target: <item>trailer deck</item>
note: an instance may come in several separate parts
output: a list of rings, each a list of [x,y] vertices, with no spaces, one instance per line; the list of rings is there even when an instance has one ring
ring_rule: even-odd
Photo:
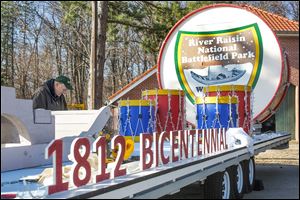
[[[35,176],[48,166],[34,168],[12,171],[1,173],[1,188],[2,194],[22,192],[21,197],[26,198],[42,197],[47,198],[158,198],[168,194],[173,194],[177,192],[182,188],[194,182],[204,180],[209,176],[217,172],[220,172],[231,166],[235,165],[244,160],[248,160],[252,156],[246,146],[242,147],[232,148],[213,153],[187,159],[142,171],[133,170],[138,166],[138,162],[126,163],[127,167],[133,169],[131,174],[103,181],[95,184],[91,184],[46,196],[46,188],[36,183],[27,183],[26,187],[20,178],[26,176]],[[255,155],[268,149],[279,146],[289,141],[291,137],[288,133],[273,133],[260,138],[260,135],[254,136],[254,151]]]

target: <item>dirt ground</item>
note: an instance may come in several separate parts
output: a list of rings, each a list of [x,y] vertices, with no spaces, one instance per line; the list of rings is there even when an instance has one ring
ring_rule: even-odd
[[[287,149],[271,149],[257,155],[255,159],[256,165],[256,179],[263,180],[264,190],[258,191],[254,191],[248,194],[244,194],[244,199],[299,199],[299,144],[295,141],[290,141],[289,148]],[[184,188],[179,192],[172,195],[168,195],[162,198],[175,199],[201,199],[201,195],[199,189],[199,183],[194,183]]]
[[[293,140],[294,141],[290,141],[288,149],[271,149],[259,154],[260,155],[255,156],[255,160],[257,164],[265,165],[269,164],[273,164],[288,165],[299,166],[299,143]]]

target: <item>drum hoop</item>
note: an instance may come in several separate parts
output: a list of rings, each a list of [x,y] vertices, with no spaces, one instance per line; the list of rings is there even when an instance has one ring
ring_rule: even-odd
[[[219,90],[220,92],[224,91],[228,91],[229,92],[233,90],[236,91],[245,91],[245,87],[249,93],[252,89],[251,86],[239,85],[220,85],[218,86],[208,86],[203,88],[203,92],[207,93],[208,92],[217,92]]]
[[[142,92],[142,96],[144,96],[149,95],[147,96],[156,95],[182,95],[182,96],[184,95],[184,91],[180,90],[147,90]]]
[[[121,106],[128,106],[126,105],[133,106],[154,106],[156,105],[155,101],[151,100],[122,100],[118,101],[119,108]]]
[[[233,96],[230,98],[227,96],[221,96],[217,98],[213,96],[209,96],[211,97],[205,97],[205,100],[202,99],[204,98],[198,97],[196,99],[196,104],[201,104],[205,103],[208,104],[212,103],[227,104],[231,103],[232,104],[237,104],[238,100],[238,98]]]

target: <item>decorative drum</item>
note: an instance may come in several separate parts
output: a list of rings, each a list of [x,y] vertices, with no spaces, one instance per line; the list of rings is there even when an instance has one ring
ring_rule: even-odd
[[[204,98],[199,97],[196,99],[197,117],[197,123],[198,129],[217,128],[226,128],[237,127],[237,97],[225,96],[210,96],[208,97],[202,97]]]
[[[245,130],[244,131],[250,134],[250,128],[252,116],[252,106],[251,92],[251,88],[250,86],[238,85],[221,85],[217,86],[208,86],[203,88],[203,92],[205,96],[215,96],[219,95],[220,96],[228,96],[237,97],[238,103],[238,122],[237,127],[241,127]]]
[[[135,142],[139,141],[139,135],[142,133],[153,133],[154,127],[154,121],[155,103],[154,101],[146,100],[121,100],[118,102],[119,110],[119,131],[120,135],[133,139]]]
[[[143,99],[154,100],[156,101],[156,105],[155,120],[156,127],[155,131],[157,132],[178,130],[182,130],[184,129],[185,119],[185,99],[184,92],[180,90],[147,90],[142,92]]]
[[[180,89],[184,90],[186,98],[186,118],[191,124],[196,124],[195,101],[196,97],[202,96],[202,87],[214,85],[246,85],[252,88],[251,94],[253,97],[252,121],[255,123],[261,123],[265,121],[275,113],[285,96],[289,85],[288,80],[288,64],[285,50],[281,48],[277,37],[267,23],[253,12],[241,7],[230,4],[219,4],[203,7],[188,14],[175,24],[166,37],[160,49],[157,64],[158,71],[157,71],[159,87],[163,89]]]

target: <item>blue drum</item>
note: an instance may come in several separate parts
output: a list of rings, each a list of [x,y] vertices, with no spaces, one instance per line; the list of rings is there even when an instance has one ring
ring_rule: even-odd
[[[196,99],[197,115],[197,123],[198,129],[217,128],[226,128],[237,127],[237,120],[238,116],[237,109],[237,97],[225,96],[212,96],[208,97],[204,97],[204,98],[199,97]]]
[[[118,102],[119,108],[119,134],[126,137],[126,138],[130,138],[137,142],[139,141],[139,137],[140,133],[153,133],[153,130],[155,130],[155,101],[149,100],[122,100]]]

